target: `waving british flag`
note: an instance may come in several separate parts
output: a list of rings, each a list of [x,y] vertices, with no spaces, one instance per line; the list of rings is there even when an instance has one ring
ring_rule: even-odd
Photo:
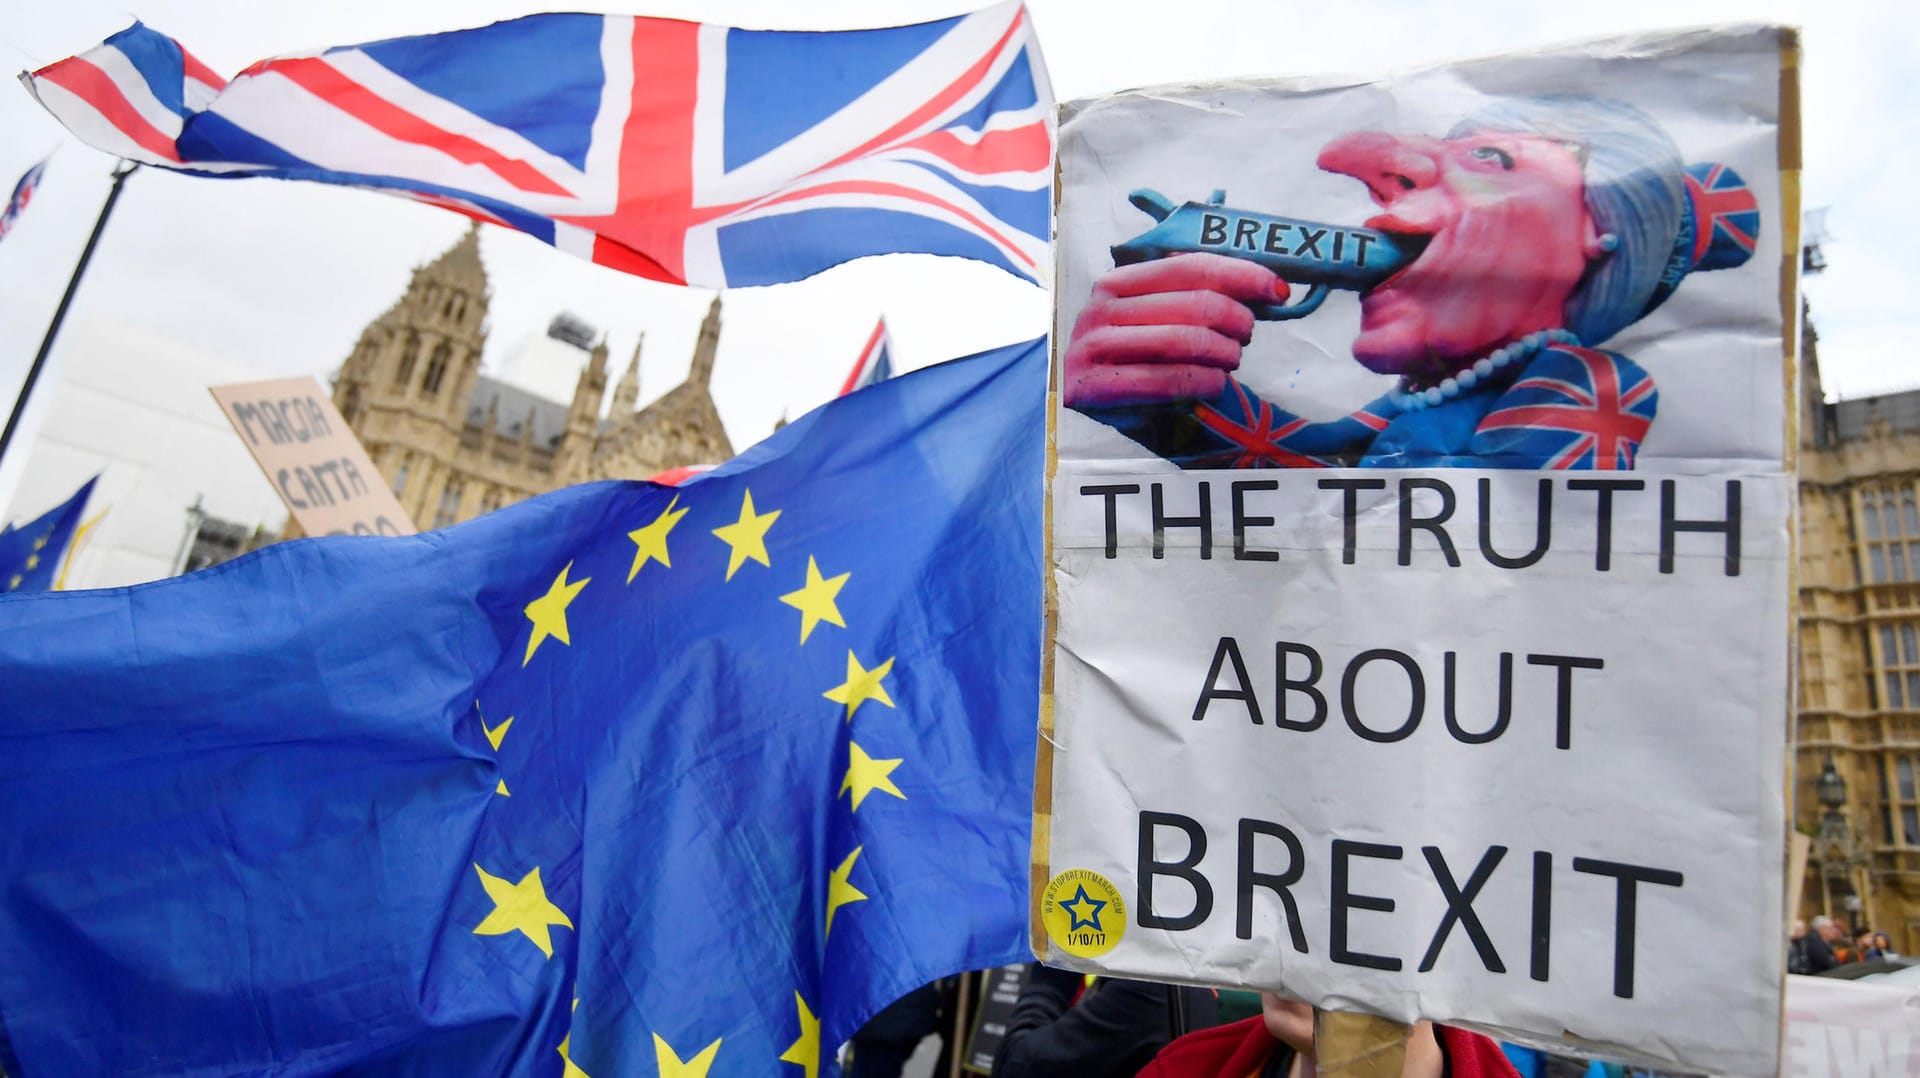
[[[44,159],[27,170],[17,182],[4,206],[0,206],[0,237],[4,237],[11,229],[20,213],[30,202],[44,173],[48,160]]]
[[[839,32],[756,31],[662,19],[588,15],[535,15],[478,29],[384,41],[258,62],[227,83],[173,40],[138,23],[90,51],[22,76],[41,103],[75,134],[100,149],[152,165],[208,175],[303,179],[380,189],[518,229],[594,261],[654,279],[714,287],[788,282],[865,255],[914,251],[979,259],[1038,282],[1044,275],[1051,173],[1051,94],[1027,13],[1017,2],[969,15],[905,27]]]
[[[838,395],[842,396],[889,379],[893,376],[890,339],[884,317],[881,317],[864,345],[853,367],[843,384]]]

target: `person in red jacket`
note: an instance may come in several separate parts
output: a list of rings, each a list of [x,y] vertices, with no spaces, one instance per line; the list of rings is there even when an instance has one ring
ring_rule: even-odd
[[[1263,992],[1262,1014],[1234,1023],[1192,1033],[1171,1042],[1139,1073],[1138,1078],[1310,1078],[1314,1074],[1313,1009],[1307,1004]],[[1494,1041],[1481,1035],[1424,1022],[1413,1025],[1406,1049],[1405,1078],[1516,1078],[1518,1074]]]

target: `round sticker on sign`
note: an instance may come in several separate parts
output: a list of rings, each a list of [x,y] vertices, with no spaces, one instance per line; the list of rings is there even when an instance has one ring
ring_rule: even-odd
[[[1091,958],[1106,954],[1120,942],[1127,924],[1125,904],[1118,889],[1104,876],[1087,869],[1070,869],[1052,877],[1042,896],[1042,923],[1050,940],[1063,951],[1076,957]]]

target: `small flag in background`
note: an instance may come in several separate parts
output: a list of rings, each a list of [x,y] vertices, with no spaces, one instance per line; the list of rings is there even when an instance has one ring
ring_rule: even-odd
[[[729,463],[672,488],[636,482],[573,486],[426,536],[288,541],[194,574],[127,589],[0,596],[0,1016],[24,1074],[753,1075],[831,1075],[835,1049],[883,1005],[938,976],[1025,960],[1032,766],[1038,702],[1045,341],[1036,341],[898,377],[808,414]]]
[[[108,508],[103,508],[91,518],[85,520],[77,526],[62,558],[59,570],[52,584],[51,590],[65,590],[75,557],[84,547],[93,530],[107,514]]]
[[[258,62],[226,83],[172,39],[137,23],[94,49],[21,77],[40,102],[75,134],[95,147],[142,163],[208,175],[302,179],[379,189],[509,226],[596,262],[655,279],[717,288],[790,282],[864,255],[913,252],[976,258],[1035,281],[1044,277],[1051,178],[1052,99],[1028,14],[1011,1],[970,15],[898,28],[828,32],[755,31],[663,19],[571,14],[534,15],[477,29],[383,41]]]
[[[19,215],[30,202],[44,173],[49,158],[43,160],[29,168],[16,183],[4,208],[0,208],[0,238],[4,238],[14,226]]]
[[[97,477],[89,480],[68,500],[29,523],[0,532],[0,593],[47,591],[52,587],[86,507]],[[4,621],[0,621],[0,631],[4,631]],[[0,1019],[4,1019],[4,1011],[0,1009]]]
[[[710,464],[694,464],[671,468],[651,476],[648,481],[666,486],[677,486],[700,474],[713,470],[717,466]]]
[[[863,347],[860,355],[839,392],[839,396],[844,396],[854,391],[877,383],[892,377],[893,373],[890,357],[890,341],[883,316]]]

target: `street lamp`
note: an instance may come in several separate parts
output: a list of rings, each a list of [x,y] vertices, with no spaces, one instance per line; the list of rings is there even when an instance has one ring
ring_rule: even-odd
[[[1847,802],[1847,788],[1844,778],[1838,773],[1832,757],[1828,754],[1822,772],[1816,782],[1816,796],[1824,811],[1820,828],[1820,837],[1826,854],[1840,854],[1839,858],[1823,856],[1831,868],[1834,860],[1844,859],[1850,836],[1848,822],[1842,811]]]
[[[1832,756],[1828,755],[1825,760],[1823,770],[1816,783],[1816,792],[1819,803],[1830,810],[1839,809],[1845,805],[1847,796],[1847,788],[1844,778],[1838,773]]]
[[[1853,876],[1866,868],[1865,836],[1856,834],[1843,810],[1847,802],[1847,785],[1829,753],[1815,785],[1817,802],[1824,808],[1817,838],[1817,855],[1823,869],[1823,899],[1831,893],[1825,880],[1832,880],[1833,889],[1846,891],[1841,900],[1855,928],[1859,927],[1864,903]],[[1865,884],[1864,876],[1859,882]]]
[[[1830,810],[1840,808],[1846,803],[1847,789],[1844,778],[1837,771],[1832,756],[1827,755],[1822,773],[1817,781],[1816,791],[1819,802]]]

